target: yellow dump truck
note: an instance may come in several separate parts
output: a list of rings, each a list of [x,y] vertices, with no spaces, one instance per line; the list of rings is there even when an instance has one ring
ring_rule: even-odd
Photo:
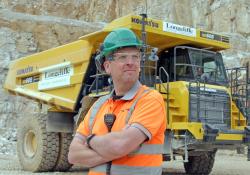
[[[141,82],[159,91],[165,99],[168,123],[165,141],[163,159],[172,161],[178,156],[183,158],[184,166],[187,173],[196,174],[209,174],[213,166],[217,149],[235,149],[240,148],[244,145],[248,146],[248,161],[250,157],[249,152],[250,134],[248,101],[248,68],[240,67],[226,71],[220,51],[229,48],[229,37],[164,21],[147,18],[135,15],[129,15],[113,21],[100,31],[95,32],[82,37],[77,41],[55,48],[15,60],[10,64],[8,74],[4,86],[7,91],[12,94],[26,97],[35,101],[41,106],[45,104],[49,106],[47,114],[36,113],[32,114],[27,114],[19,120],[17,131],[17,150],[19,159],[23,168],[34,172],[41,171],[67,171],[71,166],[67,160],[67,152],[75,129],[90,106],[99,97],[110,92],[112,88],[108,75],[98,72],[95,63],[95,57],[98,56],[99,48],[106,35],[115,28],[125,27],[134,31],[138,36],[142,36],[144,43],[142,66],[140,78]],[[240,75],[243,70],[245,74]]]

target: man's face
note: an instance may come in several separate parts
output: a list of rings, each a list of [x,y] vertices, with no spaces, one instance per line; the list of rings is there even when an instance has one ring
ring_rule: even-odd
[[[114,82],[120,83],[126,85],[135,83],[138,79],[139,78],[140,66],[141,55],[140,54],[139,49],[138,49],[134,47],[125,47],[127,48],[122,48],[117,50],[113,55],[113,60],[111,61],[107,60],[104,62],[104,66],[107,73],[110,74]]]

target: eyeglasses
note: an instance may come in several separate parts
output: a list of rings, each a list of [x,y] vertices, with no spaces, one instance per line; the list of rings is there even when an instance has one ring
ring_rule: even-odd
[[[116,61],[123,63],[126,63],[129,57],[133,62],[139,62],[141,59],[141,54],[139,53],[118,53],[120,52],[113,54],[113,60]]]

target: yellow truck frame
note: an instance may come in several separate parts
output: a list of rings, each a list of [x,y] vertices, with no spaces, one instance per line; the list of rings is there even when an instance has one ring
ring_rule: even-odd
[[[94,58],[98,54],[98,50],[106,35],[115,28],[124,27],[131,29],[139,36],[145,30],[143,37],[144,42],[144,59],[142,65],[141,82],[158,90],[164,97],[166,104],[168,123],[163,156],[164,160],[174,160],[174,156],[182,156],[186,172],[194,174],[209,174],[213,168],[215,154],[217,149],[238,148],[248,144],[248,161],[250,157],[249,153],[250,129],[248,121],[248,69],[246,83],[240,86],[235,81],[239,82],[238,76],[232,77],[244,68],[235,68],[230,70],[231,79],[228,77],[219,51],[229,49],[229,37],[206,31],[162,21],[134,15],[129,15],[113,21],[101,30],[84,36],[74,42],[39,53],[11,61],[4,87],[9,93],[36,101],[41,106],[45,104],[50,106],[46,114],[26,114],[23,118],[19,119],[17,135],[18,143],[18,156],[23,169],[35,172],[40,171],[67,171],[71,166],[67,160],[68,147],[72,139],[72,135],[88,109],[98,97],[108,93],[112,86],[108,80],[108,76],[100,73],[96,70]],[[203,75],[197,74],[201,69]],[[243,88],[239,94],[239,87]],[[229,84],[229,80],[234,83]]]

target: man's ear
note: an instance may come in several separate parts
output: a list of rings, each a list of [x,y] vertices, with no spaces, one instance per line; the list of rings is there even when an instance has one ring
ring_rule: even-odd
[[[106,60],[103,64],[105,71],[107,74],[110,74],[110,62]]]

